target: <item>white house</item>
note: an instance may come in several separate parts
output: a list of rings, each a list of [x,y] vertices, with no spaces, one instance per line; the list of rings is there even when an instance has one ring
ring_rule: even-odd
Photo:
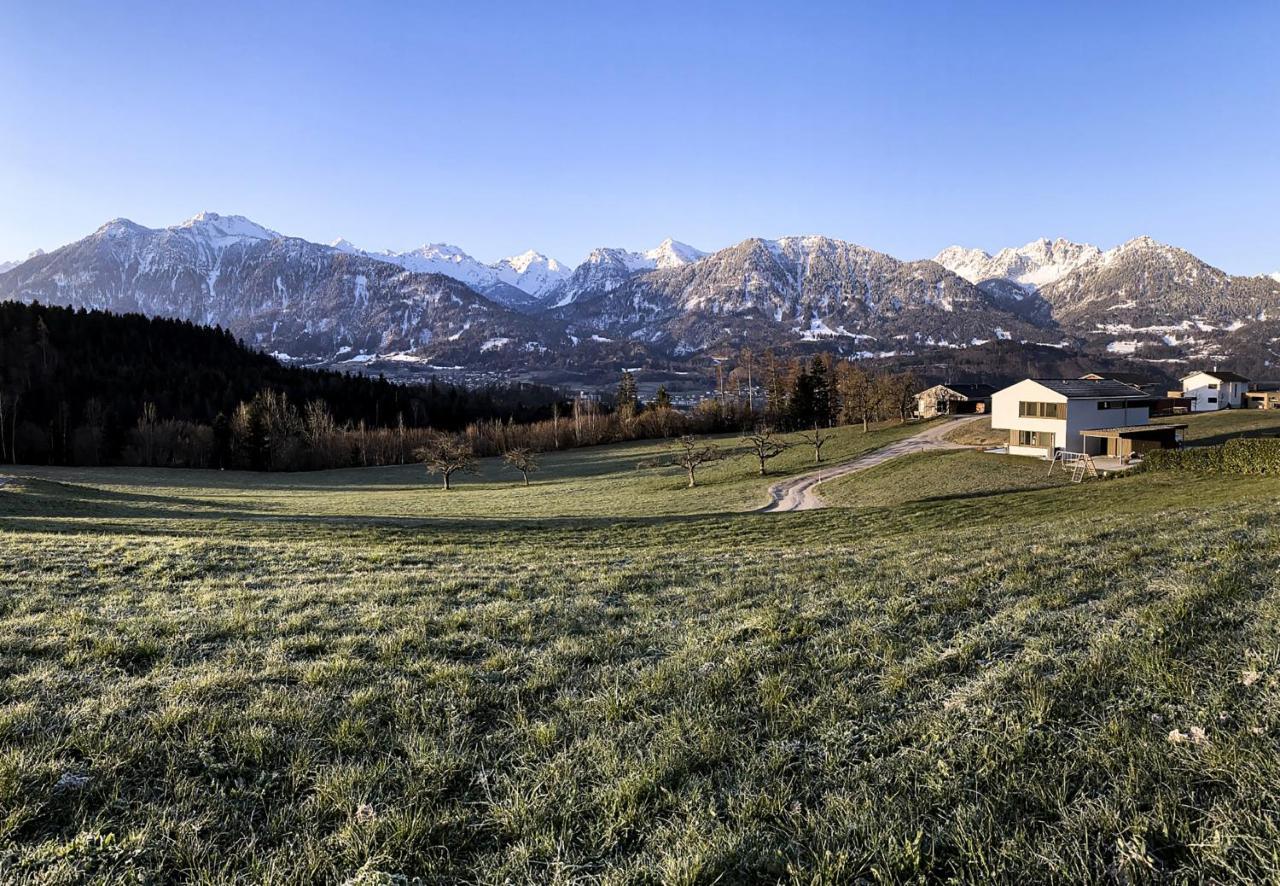
[[[1192,373],[1182,378],[1182,396],[1192,401],[1191,411],[1196,412],[1212,411],[1231,408],[1242,408],[1245,404],[1245,396],[1249,389],[1249,380],[1235,372],[1213,370],[1212,372],[1200,371]]]
[[[1008,452],[1012,454],[1051,457],[1055,451],[1088,452],[1094,455],[1123,455],[1121,440],[1152,436],[1162,439],[1169,435],[1161,425],[1147,429],[1150,417],[1150,401],[1145,393],[1131,385],[1110,379],[1027,379],[998,391],[992,396],[991,423],[993,429],[1010,431]],[[1084,431],[1096,432],[1085,437]]]

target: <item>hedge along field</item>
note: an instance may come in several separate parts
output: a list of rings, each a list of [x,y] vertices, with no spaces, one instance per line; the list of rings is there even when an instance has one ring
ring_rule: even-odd
[[[1280,473],[1280,439],[1241,438],[1229,440],[1222,445],[1191,447],[1182,449],[1158,450],[1148,454],[1143,463],[1144,470],[1161,471],[1186,471],[1206,473],[1249,475],[1275,474]]]
[[[1280,871],[1274,798],[1280,785],[1280,603],[1274,478],[1140,476],[1052,489],[952,489],[946,499],[786,515],[591,517],[489,520],[407,516],[395,525],[385,501],[376,520],[313,513],[314,500],[248,487],[232,505],[123,485],[113,472],[111,490],[28,479],[0,487],[0,876],[10,882],[394,882],[397,876],[432,882],[905,882],[1272,881]],[[355,477],[344,492],[354,504],[364,495]]]

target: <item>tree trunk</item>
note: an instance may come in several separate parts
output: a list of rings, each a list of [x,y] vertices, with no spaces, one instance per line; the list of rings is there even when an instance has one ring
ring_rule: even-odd
[[[688,478],[688,488],[694,488],[696,484],[695,483],[695,469],[691,466],[687,468]]]
[[[524,486],[527,487],[530,485],[529,477],[527,472],[522,472],[524,482]]]
[[[450,472],[446,470],[443,473],[443,489],[447,491],[450,490]]]
[[[759,470],[760,476],[766,476],[766,461],[762,456],[759,460],[760,464]]]

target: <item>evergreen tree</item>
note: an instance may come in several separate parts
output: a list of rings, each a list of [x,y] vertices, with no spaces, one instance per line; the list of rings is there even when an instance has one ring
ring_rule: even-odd
[[[816,402],[814,377],[801,366],[794,379],[789,406],[789,415],[792,427],[810,427],[814,422]]]
[[[621,381],[618,386],[616,397],[616,407],[620,415],[625,418],[631,418],[637,413],[639,405],[638,400],[638,389],[633,376],[627,371],[623,369]]]
[[[812,414],[805,425],[818,424],[829,427],[831,423],[831,404],[834,398],[826,361],[820,354],[812,359],[809,372],[809,386],[811,390],[812,406]]]

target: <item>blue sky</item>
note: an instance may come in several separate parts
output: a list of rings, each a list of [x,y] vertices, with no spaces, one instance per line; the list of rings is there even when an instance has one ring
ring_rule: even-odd
[[[324,242],[341,235],[367,248],[405,249],[430,241],[451,241],[486,261],[533,247],[573,264],[598,244],[648,248],[668,235],[708,250],[749,237],[822,232],[907,258],[925,257],[952,243],[991,249],[1059,235],[1108,247],[1141,233],[1179,245],[1236,274],[1280,271],[1280,2],[1226,3],[808,3],[499,4],[34,4],[6,4],[0,16],[0,260],[75,240],[117,215],[154,227],[176,223],[202,210],[244,214],[275,229]]]

